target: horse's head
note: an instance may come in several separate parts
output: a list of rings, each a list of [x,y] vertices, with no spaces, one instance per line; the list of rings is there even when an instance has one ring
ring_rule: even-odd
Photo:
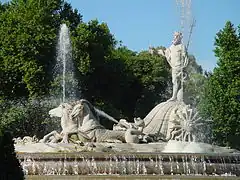
[[[58,106],[58,107],[51,110],[49,112],[50,117],[59,117],[61,118],[64,114],[64,113],[68,112],[71,108],[72,106],[70,104],[66,103],[63,103]]]
[[[84,99],[82,99],[78,101],[74,104],[76,104],[73,108],[70,115],[74,118],[75,117],[80,116],[78,115],[83,116],[90,114],[96,118],[97,119],[99,118],[97,113],[95,109],[92,104],[88,101]]]
[[[84,104],[80,101],[77,102],[77,103],[73,108],[70,114],[70,116],[73,118],[77,118],[75,117],[81,116],[82,117],[83,116],[84,108]]]
[[[97,113],[95,109],[87,100],[83,99],[80,100],[75,102],[72,109],[70,114],[70,118],[73,118],[71,119],[79,125],[77,126],[83,128],[84,129],[89,129],[93,127],[96,127],[100,125],[99,122],[99,118]]]

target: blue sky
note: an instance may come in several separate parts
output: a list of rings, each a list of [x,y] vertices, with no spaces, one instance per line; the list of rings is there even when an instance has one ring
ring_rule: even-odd
[[[150,45],[155,46],[163,45],[163,46],[167,47],[171,44],[173,32],[181,29],[180,22],[180,10],[175,0],[68,0],[74,8],[77,8],[82,15],[85,22],[93,19],[97,19],[101,22],[106,22],[117,40],[121,40],[129,49],[136,51],[146,50]],[[193,31],[191,43],[189,49],[189,53],[194,54],[199,64],[203,66],[204,69],[211,70],[216,66],[216,59],[213,52],[214,46],[214,38],[217,32],[224,27],[226,21],[229,20],[237,27],[240,23],[240,0],[192,0],[191,14],[196,20],[196,25]]]

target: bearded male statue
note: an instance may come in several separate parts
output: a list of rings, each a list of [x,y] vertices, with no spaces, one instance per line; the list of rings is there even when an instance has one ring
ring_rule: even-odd
[[[181,86],[183,80],[182,76],[183,78],[182,72],[183,74],[183,68],[187,66],[188,61],[187,52],[185,47],[183,43],[182,44],[182,39],[183,37],[181,32],[175,32],[174,34],[174,38],[170,47],[165,50],[161,49],[157,50],[157,54],[165,56],[168,62],[171,67],[172,71],[172,75],[173,91],[172,96],[169,100],[169,101],[173,101],[177,100],[182,101],[183,99],[183,94]],[[150,46],[149,51],[152,55],[153,54],[154,50]]]

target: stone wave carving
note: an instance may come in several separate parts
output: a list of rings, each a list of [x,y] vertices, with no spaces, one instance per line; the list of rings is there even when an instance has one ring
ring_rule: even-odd
[[[173,125],[171,121],[171,113],[183,103],[179,101],[168,101],[159,104],[153,108],[145,118],[144,117],[145,126],[143,130],[143,133],[148,134],[153,134],[159,136],[161,136],[166,139],[170,138],[170,129]]]

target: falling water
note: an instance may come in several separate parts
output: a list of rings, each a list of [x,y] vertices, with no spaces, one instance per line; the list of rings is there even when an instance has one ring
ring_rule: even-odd
[[[76,97],[76,92],[77,82],[74,77],[73,67],[72,56],[72,47],[71,43],[69,30],[66,24],[62,24],[60,28],[57,49],[57,61],[55,69],[55,79],[60,80],[61,80],[62,92],[62,102],[65,102],[66,98],[69,99],[75,99]]]
[[[23,168],[24,173],[27,175],[111,175],[112,178],[115,175],[165,175],[198,176],[200,175],[205,176],[240,176],[239,170],[240,168],[240,158],[239,154],[227,154],[220,156],[217,154],[164,154],[152,153],[146,154],[136,153],[129,155],[128,153],[122,154],[114,154],[99,153],[95,154],[90,152],[83,152],[79,153],[69,153],[67,157],[65,153],[56,153],[44,154],[40,153],[28,154],[30,153],[24,154],[25,153],[17,154]]]

